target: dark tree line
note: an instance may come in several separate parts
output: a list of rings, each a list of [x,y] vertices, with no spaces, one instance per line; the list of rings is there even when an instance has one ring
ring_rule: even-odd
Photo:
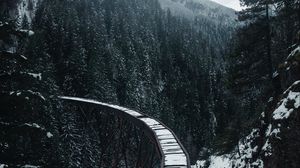
[[[45,83],[41,81],[42,77],[40,73],[37,73],[30,68],[29,61],[30,57],[23,53],[22,47],[26,47],[27,40],[35,33],[26,29],[20,29],[13,20],[9,20],[8,17],[0,22],[0,53],[1,63],[0,78],[1,82],[0,97],[0,104],[1,108],[0,119],[0,128],[1,132],[0,145],[0,150],[1,166],[16,167],[21,167],[27,165],[40,165],[42,164],[46,166],[50,163],[57,161],[52,157],[57,154],[57,150],[50,145],[56,141],[52,138],[56,124],[55,117],[51,112],[55,111],[60,112],[57,108],[53,107],[53,100],[51,99],[46,100],[44,93],[46,93],[41,91]],[[51,92],[52,89],[47,88],[46,94]]]
[[[229,81],[228,85],[233,94],[234,99],[232,107],[234,107],[233,114],[236,121],[234,122],[239,133],[243,134],[252,127],[262,111],[266,108],[266,105],[272,96],[276,97],[291,84],[286,81],[295,81],[288,79],[284,80],[278,76],[279,73],[288,69],[284,62],[287,55],[299,45],[295,45],[299,40],[298,36],[300,20],[300,6],[299,1],[295,0],[241,0],[241,4],[245,6],[245,9],[238,13],[239,20],[241,25],[236,32],[235,39],[232,43],[231,52],[228,59],[229,71],[228,77]]]
[[[122,105],[138,109],[160,119],[176,131],[192,152],[193,159],[197,157],[200,147],[212,145],[211,141],[215,136],[218,127],[222,128],[227,122],[220,118],[228,112],[226,105],[228,100],[224,100],[223,81],[222,76],[224,72],[222,56],[232,28],[222,25],[218,25],[204,18],[199,17],[193,22],[185,19],[172,16],[170,12],[162,11],[157,1],[80,1],[76,2],[46,1],[41,4],[32,27],[37,33],[35,41],[40,41],[32,45],[27,51],[34,55],[38,52],[42,52],[50,57],[50,61],[41,64],[53,64],[54,79],[64,95],[94,98],[103,101]],[[43,62],[43,57],[39,58]]]
[[[42,74],[42,80],[38,81],[31,89],[41,94],[45,98],[44,105],[38,103],[32,106],[40,109],[41,116],[31,120],[49,131],[53,136],[46,148],[50,153],[36,153],[32,155],[43,157],[38,162],[33,164],[51,167],[103,167],[117,157],[117,151],[110,147],[100,159],[97,154],[102,152],[107,144],[105,140],[107,133],[102,133],[103,130],[109,132],[109,128],[115,128],[104,120],[91,118],[87,122],[80,108],[62,105],[55,96],[64,95],[92,98],[109,103],[118,104],[136,109],[158,118],[175,131],[189,151],[192,160],[198,159],[198,154],[202,147],[221,147],[223,151],[229,150],[235,142],[230,140],[235,133],[234,126],[230,125],[233,115],[228,116],[231,112],[232,97],[226,90],[226,66],[224,58],[233,28],[228,25],[223,25],[200,16],[192,21],[184,18],[172,16],[170,12],[162,10],[158,1],[134,0],[127,1],[117,0],[81,0],[77,1],[67,0],[45,0],[39,2],[33,22],[29,25],[25,16],[21,25],[25,28],[32,28],[35,33],[23,46],[18,45],[20,51],[30,58],[24,66],[24,72]],[[13,86],[10,83],[0,83],[1,87]],[[34,110],[27,115],[31,118],[38,110]],[[230,136],[223,136],[224,130],[229,130]],[[90,129],[89,122],[95,122],[94,129]],[[17,83],[28,86],[17,78]],[[11,91],[18,91],[17,87],[13,87]],[[16,111],[23,110],[19,106]],[[118,161],[115,166],[120,166]],[[1,121],[7,120],[1,117]]]

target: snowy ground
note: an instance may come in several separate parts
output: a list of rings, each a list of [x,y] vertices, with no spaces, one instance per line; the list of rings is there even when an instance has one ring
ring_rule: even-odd
[[[283,122],[288,120],[292,114],[296,112],[300,107],[300,92],[297,92],[292,89],[300,85],[300,81],[296,81],[293,85],[284,92],[284,98],[278,103],[277,108],[273,111],[272,116],[272,121],[268,125],[266,129],[258,128],[254,128],[249,135],[239,141],[237,148],[239,152],[234,152],[230,155],[226,155],[218,156],[212,155],[207,161],[203,160],[197,161],[196,165],[193,166],[193,168],[203,168],[208,166],[208,168],[245,168],[251,167],[262,168],[264,167],[264,163],[261,157],[257,157],[258,151],[261,151],[261,154],[265,157],[270,157],[273,153],[273,149],[271,139],[275,139],[282,140],[281,134],[281,130],[283,126]],[[263,145],[259,145],[257,142],[258,138],[264,139]],[[265,116],[264,111],[261,115],[262,120]],[[269,101],[273,101],[270,97]],[[260,121],[264,124],[264,120]],[[262,136],[262,131],[264,135]]]
[[[207,166],[208,165],[210,166],[207,168],[231,168],[231,166],[230,155],[225,155],[217,156],[213,155],[211,156],[210,157],[208,161],[204,161],[204,160],[197,161],[196,165],[192,166],[192,168],[203,168]]]

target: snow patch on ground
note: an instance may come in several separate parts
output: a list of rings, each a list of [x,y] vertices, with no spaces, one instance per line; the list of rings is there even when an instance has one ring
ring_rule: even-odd
[[[201,168],[205,167],[206,161],[204,160],[200,160],[195,163],[197,164],[190,166],[193,168]]]
[[[293,87],[296,85],[299,85],[300,84],[300,80],[299,80],[295,82],[282,94],[287,94],[287,92],[289,92],[292,88]]]
[[[278,108],[273,112],[273,119],[276,120],[286,119],[289,118],[289,117],[294,110],[300,107],[300,92],[297,92],[289,91],[287,98],[283,99],[280,104]],[[293,102],[293,107],[291,108],[286,106],[290,105],[290,102]]]
[[[273,101],[275,99],[272,97],[270,97],[268,101],[269,103]]]
[[[254,146],[252,143],[255,139],[259,137],[259,129],[253,129],[251,133],[244,139],[239,142],[238,149],[239,152],[238,152],[235,154],[232,167],[237,168],[248,167],[252,167],[254,166],[258,168],[263,168],[263,161],[259,159],[255,160],[254,162],[250,163],[247,162],[248,160],[253,159],[253,155],[255,155],[258,151],[258,146]]]
[[[42,80],[42,74],[40,73],[26,73],[29,75],[39,80]]]
[[[272,128],[272,126],[273,125],[269,124],[265,134],[267,135],[265,136],[270,136]]]
[[[263,152],[264,150],[264,154],[267,158],[267,156],[271,156],[272,154],[272,147],[268,138],[266,142],[263,146],[262,149]]]
[[[250,164],[247,161],[254,158],[252,156],[258,152],[258,146],[253,146],[252,143],[255,138],[259,137],[259,129],[253,129],[251,133],[245,138],[239,142],[238,148],[238,152],[234,152],[233,154],[229,154],[218,156],[214,155],[210,156],[208,160],[207,161],[203,160],[197,161],[196,165],[192,166],[192,168],[206,168],[207,165],[208,167],[209,168],[239,168],[252,167],[263,168],[263,161],[259,159],[256,160]]]
[[[9,166],[5,164],[1,164],[0,162],[0,168],[5,168]]]
[[[26,123],[22,125],[27,126],[28,126],[28,127],[40,129],[44,130],[44,128],[43,128],[39,125],[35,123]]]
[[[230,161],[230,159],[228,157],[224,156],[212,156],[211,158],[210,156],[211,165],[210,163],[210,168],[229,168],[231,164]]]
[[[279,75],[278,71],[275,71],[272,76],[274,78],[276,78],[278,75],[279,77]]]
[[[281,140],[281,139],[278,134],[280,133],[280,129],[278,128],[274,129],[271,133],[271,137],[273,134],[276,138]]]
[[[33,77],[34,78],[39,79],[37,80],[42,80],[42,74],[40,73],[29,73],[21,72],[21,74],[26,74]]]
[[[50,132],[47,132],[46,136],[49,138],[52,138],[53,136],[54,135]]]
[[[33,36],[35,33],[31,30],[21,29],[17,31],[25,34],[29,36]]]
[[[209,161],[205,161],[203,160],[197,161],[196,165],[193,165],[192,168],[203,168],[205,167],[207,163],[209,163],[209,167],[206,168],[231,168],[231,164],[232,166],[230,159],[230,155],[223,155],[219,156],[213,155],[207,160]]]

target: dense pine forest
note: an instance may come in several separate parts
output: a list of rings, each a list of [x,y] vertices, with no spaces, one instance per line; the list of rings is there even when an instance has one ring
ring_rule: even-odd
[[[106,109],[98,109],[90,105],[63,101],[60,96],[68,96],[86,98],[133,109],[162,122],[174,132],[188,153],[191,164],[196,168],[282,168],[286,167],[297,168],[300,164],[300,122],[298,113],[300,106],[300,0],[240,0],[243,10],[237,11],[208,0],[0,0],[0,168],[9,167],[40,168],[82,167],[143,168],[160,167],[161,162],[155,151],[152,140],[147,138],[147,133],[130,120],[125,120]]]

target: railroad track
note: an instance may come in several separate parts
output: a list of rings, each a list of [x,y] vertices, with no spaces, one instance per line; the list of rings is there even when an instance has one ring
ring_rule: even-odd
[[[159,121],[142,113],[123,107],[115,105],[104,103],[94,100],[76,97],[60,96],[59,99],[66,101],[71,101],[83,103],[88,104],[95,105],[106,111],[110,111],[117,115],[126,119],[133,123],[137,126],[141,128],[146,134],[148,138],[150,138],[155,145],[157,152],[161,159],[161,168],[190,168],[190,162],[189,157],[187,152],[177,137],[172,130]]]

